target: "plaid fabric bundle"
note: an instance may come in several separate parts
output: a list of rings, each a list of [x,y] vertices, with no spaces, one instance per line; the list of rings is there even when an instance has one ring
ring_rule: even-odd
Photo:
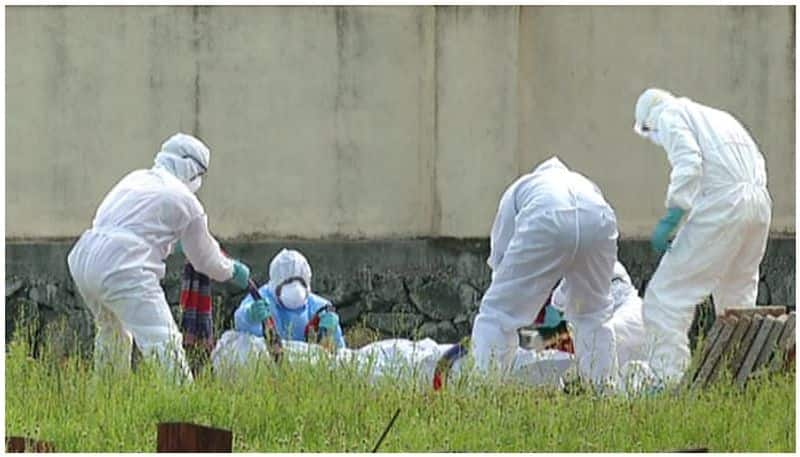
[[[212,316],[212,307],[210,278],[206,275],[196,271],[191,264],[187,261],[184,267],[180,297],[180,303],[182,311],[181,329],[184,335],[184,345],[192,345],[203,342],[207,345],[212,344],[213,333]]]

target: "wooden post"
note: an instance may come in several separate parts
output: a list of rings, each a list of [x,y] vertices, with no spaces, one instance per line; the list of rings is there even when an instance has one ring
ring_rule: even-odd
[[[775,318],[771,316],[766,316],[763,321],[753,343],[749,349],[736,378],[736,384],[740,387],[744,387],[752,371],[756,361],[772,329]]]
[[[722,319],[718,318],[715,321],[704,340],[703,345],[703,349],[701,355],[698,359],[698,363],[690,376],[684,376],[681,382],[682,387],[687,386],[693,386],[693,382],[698,376],[705,362],[721,331],[724,324]]]
[[[730,365],[732,375],[735,379],[739,372],[747,354],[759,330],[764,319],[761,315],[754,315],[750,326],[742,339],[742,341],[733,358]]]
[[[792,311],[789,315],[782,332],[777,342],[776,347],[777,354],[781,357],[774,357],[770,363],[769,372],[776,372],[784,368],[787,364],[790,352],[795,347],[795,327],[796,313]]]
[[[738,321],[723,353],[723,356],[717,364],[711,374],[708,382],[714,382],[722,372],[726,371],[730,372],[732,377],[736,376],[737,371],[732,367],[735,356],[739,351],[743,343],[744,338],[752,324],[752,319],[748,316],[742,316]]]
[[[717,319],[717,322],[721,322],[722,327],[713,345],[708,351],[707,357],[699,368],[697,375],[692,385],[692,389],[701,388],[705,386],[711,374],[722,355],[732,334],[733,334],[738,319],[734,317],[722,317]]]
[[[158,423],[157,452],[232,452],[232,433],[226,430],[179,422],[180,423]]]
[[[784,315],[779,317],[774,321],[773,326],[768,336],[764,346],[755,363],[752,371],[755,372],[759,370],[769,362],[770,358],[775,352],[777,341],[784,329],[788,316]]]
[[[721,373],[728,369],[731,360],[747,330],[751,324],[751,320],[747,316],[743,316],[735,323],[733,331],[724,348],[722,348],[721,355],[712,370],[705,385],[709,385],[717,380]]]
[[[51,453],[56,451],[52,443],[40,441],[25,437],[6,437],[6,451],[10,453],[12,452],[17,453],[25,452],[46,453]]]

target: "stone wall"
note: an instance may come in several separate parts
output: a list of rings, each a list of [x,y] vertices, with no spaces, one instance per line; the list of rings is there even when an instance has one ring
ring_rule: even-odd
[[[226,251],[250,264],[258,283],[265,282],[268,262],[283,246],[298,249],[306,255],[312,267],[312,289],[334,301],[346,331],[362,325],[377,330],[382,337],[396,336],[416,338],[429,336],[440,342],[452,342],[468,334],[481,297],[490,282],[490,271],[485,263],[489,248],[487,240],[420,239],[399,241],[284,241],[224,243]],[[8,243],[6,249],[6,341],[14,337],[16,319],[23,315],[33,323],[39,342],[53,334],[65,349],[75,344],[67,336],[75,331],[84,350],[91,348],[93,325],[67,272],[66,257],[72,242]],[[772,238],[769,243],[762,267],[758,303],[795,306],[795,240],[788,238]],[[659,259],[644,241],[625,240],[620,243],[619,255],[641,294]],[[214,283],[215,323],[219,330],[232,327],[232,314],[244,294],[227,285]],[[177,317],[182,257],[174,256],[168,261],[168,272],[163,284],[167,298]]]

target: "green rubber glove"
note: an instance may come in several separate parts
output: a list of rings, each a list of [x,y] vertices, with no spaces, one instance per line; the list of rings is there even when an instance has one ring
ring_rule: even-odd
[[[247,317],[250,322],[254,323],[258,323],[262,322],[269,317],[270,314],[268,302],[264,299],[260,299],[250,303],[250,305],[247,311]]]
[[[325,332],[325,335],[335,335],[336,332],[339,326],[340,319],[337,313],[330,311],[326,311],[320,314],[319,328]]]
[[[246,265],[236,259],[234,262],[234,270],[232,278],[228,281],[243,289],[247,289],[250,276],[250,269]]]
[[[685,212],[682,208],[669,208],[666,215],[657,223],[652,234],[651,241],[652,248],[659,254],[663,253],[669,248],[669,239],[677,228]]]

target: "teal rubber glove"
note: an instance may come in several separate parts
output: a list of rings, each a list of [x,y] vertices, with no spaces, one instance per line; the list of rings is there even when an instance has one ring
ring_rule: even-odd
[[[543,322],[535,328],[556,328],[562,322],[563,318],[563,313],[551,305],[545,305],[545,313]]]
[[[669,208],[666,215],[657,223],[653,231],[651,239],[651,245],[654,250],[655,251],[660,254],[664,253],[669,247],[669,239],[676,229],[682,218],[685,212],[682,208]]]
[[[260,323],[267,319],[270,314],[268,302],[263,299],[261,299],[250,303],[249,309],[247,311],[247,317],[250,322],[255,323]]]
[[[235,259],[234,264],[234,270],[232,278],[228,281],[242,289],[248,289],[248,281],[250,277],[250,269],[246,265],[242,263]]]
[[[320,330],[324,330],[324,335],[335,335],[339,325],[340,320],[338,314],[335,312],[330,311],[326,311],[322,313],[321,312],[320,317],[319,326]]]
[[[174,247],[173,254],[182,255],[184,255],[184,250],[183,252],[182,244],[180,240],[178,240]]]

